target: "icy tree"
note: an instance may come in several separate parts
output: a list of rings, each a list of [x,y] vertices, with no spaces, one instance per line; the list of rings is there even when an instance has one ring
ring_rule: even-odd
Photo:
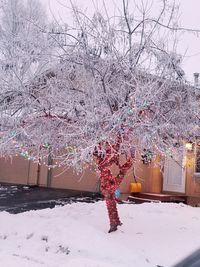
[[[128,7],[128,1],[120,1],[116,14],[110,14],[104,2],[102,12],[96,10],[93,16],[88,15],[72,4],[73,24],[64,26],[54,23],[52,27],[45,28],[43,20],[39,21],[43,16],[38,16],[39,12],[30,12],[20,1],[6,1],[6,8],[2,8],[1,38],[0,43],[1,67],[1,93],[0,97],[1,139],[0,146],[2,155],[7,155],[13,153],[20,153],[30,159],[37,160],[50,154],[55,164],[80,167],[86,162],[90,162],[93,158],[94,151],[100,149],[97,153],[105,153],[108,145],[112,147],[111,153],[115,154],[115,146],[119,136],[121,140],[117,154],[131,154],[130,149],[134,147],[139,153],[143,153],[144,149],[164,155],[172,153],[181,147],[186,139],[191,138],[197,134],[198,111],[194,88],[187,83],[184,78],[184,73],[181,67],[181,56],[176,54],[177,32],[180,30],[177,25],[177,7],[164,0],[156,2],[158,11],[152,12],[150,1],[143,1]],[[50,51],[46,48],[51,47],[53,42],[53,47]],[[18,7],[19,13],[19,17],[16,11]],[[13,15],[6,16],[7,12]],[[14,2],[16,7],[12,7]]]
[[[50,48],[53,44],[48,39],[45,12],[39,1],[29,0],[24,1],[20,0],[2,0],[0,7],[0,93],[0,106],[1,144],[2,146],[1,155],[12,155],[14,151],[20,152],[21,148],[20,139],[21,133],[25,134],[26,130],[24,129],[23,120],[30,115],[35,107],[36,106],[41,109],[41,105],[34,92],[34,88],[30,86],[36,77],[45,71],[49,66],[50,58],[49,54]]]

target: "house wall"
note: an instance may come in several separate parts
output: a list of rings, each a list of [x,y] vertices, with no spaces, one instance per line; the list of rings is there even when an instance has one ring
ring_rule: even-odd
[[[65,170],[61,167],[57,167],[52,170],[52,176],[50,186],[54,188],[61,188],[77,190],[84,191],[98,192],[99,190],[99,185],[98,176],[97,174],[91,167],[86,169],[82,172],[78,174],[76,172],[73,168],[69,168]]]
[[[16,157],[6,159],[4,158],[0,158],[0,182],[10,183],[21,184],[34,184],[35,174],[36,169],[34,165],[31,161],[26,160],[23,158],[19,156],[14,156]]]
[[[195,206],[200,206],[200,175],[196,175],[195,172],[195,154],[192,150],[192,152],[187,152],[186,169],[186,193],[188,201],[187,200],[188,204]]]
[[[52,176],[50,186],[54,188],[63,188],[76,190],[89,191],[95,192],[99,191],[99,177],[98,173],[95,169],[95,166],[91,166],[83,171],[83,172],[78,174],[71,168],[65,170],[57,167],[52,170]],[[137,178],[137,181],[142,183],[142,191],[145,192],[160,193],[162,189],[162,176],[159,167],[156,163],[159,159],[157,157],[156,161],[149,165],[145,165],[140,161],[135,164],[135,174]],[[133,175],[133,171],[131,168],[127,173],[122,182],[120,188],[122,193],[130,193],[130,183],[134,182]],[[111,169],[113,175],[117,175],[119,170],[117,166],[113,165]],[[122,164],[126,160],[122,158],[120,163]]]
[[[157,193],[161,193],[162,189],[162,175],[158,164],[159,158],[157,157],[151,164],[145,165],[140,161],[135,165],[135,174],[137,178],[138,181],[142,183],[142,192]]]
[[[29,161],[22,158],[17,160],[20,161],[21,166],[22,165],[26,165],[27,163],[29,170],[27,174],[27,184],[30,185],[36,185],[37,183],[37,178],[38,164],[33,162],[34,161]],[[11,169],[14,171],[15,170],[13,166],[11,166]],[[0,167],[0,173],[1,171],[1,165]]]
[[[19,184],[36,185],[42,186],[46,187],[48,183],[48,168],[43,164],[39,165],[20,156],[16,156],[11,160],[6,160],[0,157],[0,182]],[[91,167],[85,169],[82,173],[77,174],[71,167],[65,170],[61,167],[57,167],[51,170],[51,177],[49,182],[49,186],[53,188],[73,189],[74,190],[86,191],[99,192],[99,178],[94,166],[89,166]],[[160,193],[162,186],[162,177],[158,167],[153,163],[149,165],[145,165],[141,162],[137,162],[135,165],[135,174],[137,178],[137,181],[142,183],[142,191],[145,192]],[[122,193],[130,193],[130,183],[134,182],[132,170],[131,168],[127,173],[122,182],[120,186]],[[111,170],[114,176],[118,174],[118,166],[113,166]],[[123,158],[121,163],[123,163]]]
[[[42,164],[38,169],[39,165],[20,156],[16,156],[11,159],[0,158],[0,182],[19,184],[35,185],[38,183],[39,186],[47,186],[48,168]],[[52,170],[52,174],[50,182],[50,187],[55,188],[72,189],[76,190],[97,192],[99,189],[99,182],[98,175],[93,166],[89,167],[82,173],[78,174],[71,169],[64,170],[61,168],[55,168]],[[135,164],[135,174],[137,181],[142,183],[142,192],[161,193],[163,180],[160,170],[156,163],[159,159],[158,157],[157,160],[149,165],[145,165],[140,161]],[[200,176],[194,175],[195,163],[195,159],[194,152],[187,152],[186,169],[186,194],[188,197],[188,203],[194,205],[200,205]],[[132,169],[127,172],[127,173],[120,186],[122,193],[130,193],[130,183],[134,182]],[[118,169],[115,165],[112,169],[113,176],[118,173]]]
[[[86,169],[82,173],[78,174],[71,168],[65,171],[61,168],[54,168],[52,172],[51,187],[56,188],[64,188],[77,190],[90,191],[95,192],[99,191],[99,181],[98,174],[93,165]],[[135,163],[135,174],[137,178],[137,181],[142,183],[142,191],[145,192],[160,193],[162,189],[162,176],[159,167],[156,163],[159,159],[158,157],[153,163],[149,165],[145,165],[140,161]],[[125,176],[120,186],[121,192],[125,194],[130,192],[130,183],[134,182],[133,175],[133,171],[134,170],[130,169]],[[112,175],[117,175],[119,171],[117,166],[113,165],[111,168]],[[122,158],[120,160],[120,164],[123,164],[126,160]]]
[[[47,180],[48,174],[48,170],[47,166],[42,164],[43,165],[38,165],[38,168],[37,166],[39,174],[37,178],[38,178],[38,185],[43,187],[47,187]]]

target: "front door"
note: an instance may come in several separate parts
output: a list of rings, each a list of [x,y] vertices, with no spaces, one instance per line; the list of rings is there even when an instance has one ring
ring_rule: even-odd
[[[163,191],[177,192],[181,193],[185,193],[185,169],[183,165],[183,157],[180,157],[180,159],[176,160],[170,157],[166,157],[164,166],[163,185]]]

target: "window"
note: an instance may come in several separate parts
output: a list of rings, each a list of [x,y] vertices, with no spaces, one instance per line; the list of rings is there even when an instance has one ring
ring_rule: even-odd
[[[195,157],[195,173],[196,173],[200,174],[200,140],[196,143],[196,147],[195,152],[196,150]]]

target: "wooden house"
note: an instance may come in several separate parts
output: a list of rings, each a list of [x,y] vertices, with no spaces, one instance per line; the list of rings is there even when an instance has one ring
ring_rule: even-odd
[[[134,170],[137,181],[142,184],[140,195],[143,194],[143,198],[149,198],[153,200],[165,199],[168,200],[167,196],[184,197],[187,203],[195,206],[200,205],[200,141],[195,144],[186,143],[185,153],[183,157],[178,161],[171,158],[165,158],[164,167],[162,171],[160,169],[159,164],[156,164],[155,160],[146,164],[141,160],[139,160],[135,163]],[[0,183],[4,183],[30,185],[34,185],[53,188],[72,189],[82,191],[99,192],[99,182],[98,173],[95,167],[95,164],[91,166],[86,166],[85,170],[80,174],[76,174],[73,169],[64,170],[60,167],[58,167],[51,169],[44,165],[37,164],[20,156],[15,156],[10,160],[2,158],[0,160]],[[131,194],[130,189],[130,184],[134,182],[133,172],[131,168],[125,177],[121,185],[121,192],[124,194],[125,198]],[[138,193],[132,193],[132,197],[138,197]],[[117,173],[117,171],[114,167],[113,173]],[[157,162],[160,160],[158,156],[156,160]]]

